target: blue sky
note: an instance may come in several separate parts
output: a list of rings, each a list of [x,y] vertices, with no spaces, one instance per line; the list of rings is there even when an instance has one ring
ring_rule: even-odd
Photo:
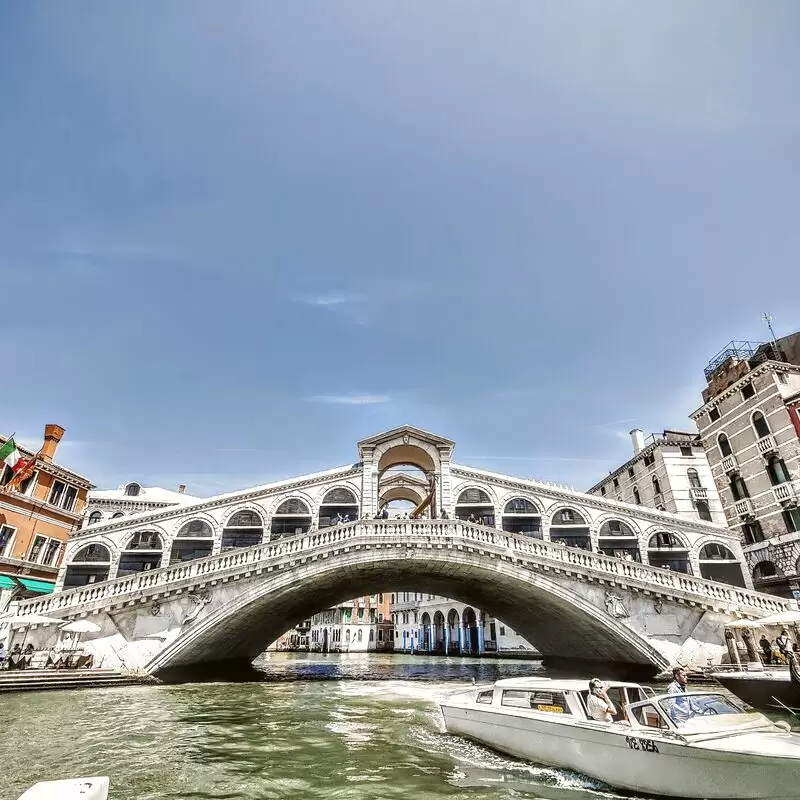
[[[700,400],[703,366],[729,339],[765,338],[762,311],[771,310],[779,335],[799,327],[800,7],[796,2],[419,2],[390,3],[236,2],[43,3],[9,0],[0,11],[0,291],[4,303],[0,429],[35,445],[46,421],[68,429],[59,458],[105,488],[132,479],[207,495],[355,461],[357,439],[406,422],[455,438],[458,462],[586,487],[629,456],[628,429],[683,426]]]

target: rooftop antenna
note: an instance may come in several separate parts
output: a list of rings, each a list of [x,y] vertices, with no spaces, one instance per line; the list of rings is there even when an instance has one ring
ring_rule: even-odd
[[[775,350],[776,356],[778,352],[778,347],[775,334],[772,325],[773,317],[766,311],[762,316],[762,320],[766,323],[771,335],[773,345]]]

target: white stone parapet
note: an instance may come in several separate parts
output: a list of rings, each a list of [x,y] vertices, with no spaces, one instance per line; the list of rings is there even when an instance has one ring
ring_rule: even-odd
[[[290,570],[296,565],[353,549],[388,548],[479,550],[493,558],[513,562],[526,568],[575,575],[578,579],[608,583],[637,592],[642,592],[720,611],[733,615],[757,618],[789,609],[790,601],[773,596],[639,563],[543,541],[457,520],[362,520],[352,523],[212,556],[60,592],[20,603],[18,612],[67,617],[128,606],[169,596],[174,592],[203,587],[280,570]]]

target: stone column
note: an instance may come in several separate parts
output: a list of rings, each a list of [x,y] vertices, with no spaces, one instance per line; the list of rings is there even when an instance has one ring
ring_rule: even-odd
[[[444,632],[444,650],[446,655],[449,655],[449,627],[447,623],[445,623]]]
[[[483,627],[483,620],[480,620],[478,627],[478,655],[482,655],[484,651],[484,646],[483,642],[484,638]]]
[[[428,651],[432,653],[435,649],[436,645],[435,638],[435,629],[432,623],[429,627],[429,644]]]
[[[458,630],[459,640],[459,654],[463,654],[464,650],[464,629],[463,622],[459,622]]]
[[[728,651],[730,662],[731,664],[736,666],[740,671],[742,667],[738,651],[736,637],[733,631],[726,629],[724,634]]]

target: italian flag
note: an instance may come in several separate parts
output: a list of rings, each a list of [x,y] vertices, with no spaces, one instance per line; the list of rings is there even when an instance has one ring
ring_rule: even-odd
[[[22,458],[18,448],[12,437],[0,446],[0,460],[6,463],[10,468],[14,474],[24,468],[26,462]]]

